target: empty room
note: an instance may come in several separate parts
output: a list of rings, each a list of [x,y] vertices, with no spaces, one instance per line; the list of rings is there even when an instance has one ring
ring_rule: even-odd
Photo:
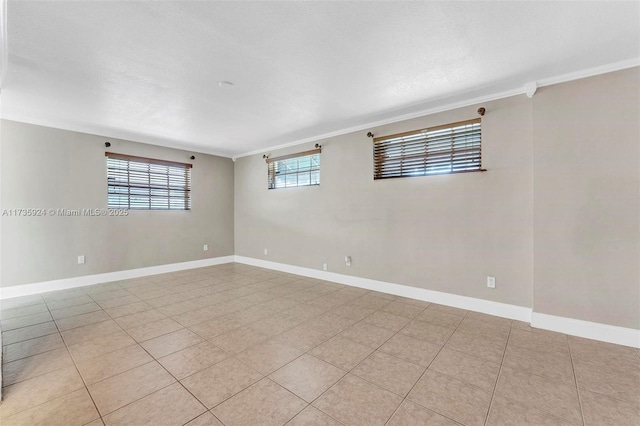
[[[0,0],[0,326],[0,425],[5,426],[341,426],[640,426],[640,2],[336,1],[62,1]]]

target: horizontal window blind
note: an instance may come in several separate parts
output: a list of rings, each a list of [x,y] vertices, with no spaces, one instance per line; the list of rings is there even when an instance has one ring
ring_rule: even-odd
[[[173,162],[106,152],[107,164],[108,194],[108,209],[153,210],[191,210],[191,164]]]
[[[268,171],[268,189],[275,189],[291,187],[318,185],[320,184],[320,148],[312,150],[290,155],[267,159]]]
[[[421,176],[434,174],[481,171],[481,123],[480,118],[462,122],[378,138],[374,138],[374,179]]]

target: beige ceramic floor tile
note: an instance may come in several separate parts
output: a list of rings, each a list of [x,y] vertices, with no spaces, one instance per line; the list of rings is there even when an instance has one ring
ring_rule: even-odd
[[[423,306],[401,302],[402,301],[398,301],[388,304],[381,308],[381,311],[398,315],[406,317],[410,319],[414,318],[426,308]]]
[[[12,385],[8,386],[3,389],[3,401],[0,405],[0,420],[11,415],[43,403],[53,399],[84,387],[82,380],[75,367],[70,367],[61,369]]]
[[[477,426],[484,425],[492,395],[491,392],[434,371],[428,370],[418,382],[408,395],[408,399],[440,414],[468,426]]]
[[[179,323],[169,318],[165,318],[160,320],[144,324],[127,330],[128,333],[138,342],[142,342],[148,340],[179,330],[183,328]]]
[[[73,365],[73,361],[70,356],[66,348],[62,348],[25,358],[4,364],[3,369],[3,386],[9,385],[62,368],[68,367]]]
[[[376,349],[384,343],[395,334],[393,331],[361,322],[349,328],[340,334],[340,336],[374,349]]]
[[[582,417],[576,388],[550,378],[533,375],[502,366],[495,393],[496,396],[512,399],[527,405],[544,411],[572,422],[582,422]]]
[[[101,336],[76,344],[68,346],[70,352],[76,362],[79,362],[133,345],[135,342],[127,333],[121,330],[119,330],[113,333]]]
[[[27,340],[10,345],[4,346],[3,362],[9,362],[57,349],[64,348],[64,343],[59,333],[56,333],[36,338]]]
[[[83,304],[65,308],[51,311],[51,315],[56,320],[72,316],[98,311],[102,309],[99,305],[94,302],[90,302],[92,303]]]
[[[405,327],[399,332],[400,334],[430,342],[434,344],[443,345],[453,333],[456,327],[444,327],[420,321],[413,321]]]
[[[1,322],[1,327],[4,332],[21,328],[43,323],[48,322],[52,320],[51,314],[48,312],[41,312],[33,314],[22,316],[10,319],[3,319]]]
[[[379,349],[379,350],[404,360],[424,367],[428,367],[437,354],[442,349],[442,345],[437,345],[426,341],[399,334],[396,334],[383,345]]]
[[[574,337],[569,337],[569,343],[571,350],[571,354],[574,362],[587,364],[609,368],[618,370],[623,373],[627,371],[631,371],[640,372],[640,360],[633,348],[585,339]]]
[[[153,361],[153,358],[143,349],[139,345],[135,344],[125,348],[108,353],[97,357],[82,361],[77,362],[77,367],[84,380],[87,385],[93,384],[108,378]]]
[[[182,380],[181,383],[208,408],[212,408],[261,379],[262,375],[234,358],[230,358],[205,369]]]
[[[341,426],[343,424],[334,419],[317,409],[312,406],[308,406],[289,422],[288,421],[287,426]]]
[[[142,342],[141,346],[145,348],[151,355],[157,359],[202,342],[204,340],[188,329],[182,329],[153,339]]]
[[[640,369],[630,370],[623,372],[617,369],[576,362],[574,363],[577,385],[581,388],[609,397],[635,403],[640,403]]]
[[[548,353],[549,352],[560,352],[568,354],[569,352],[569,346],[567,341],[558,340],[553,338],[550,338],[542,334],[524,331],[517,329],[513,329],[509,338],[509,344],[519,346],[530,350]]]
[[[283,425],[301,411],[308,404],[270,380],[265,378],[211,410],[227,426],[268,425]]]
[[[500,364],[489,361],[483,359],[445,348],[444,347],[429,367],[429,369],[445,374],[492,392],[495,386],[500,368]]]
[[[21,412],[2,420],[2,426],[50,426],[54,425],[75,426],[82,426],[94,420],[99,419],[99,415],[86,389],[84,388],[78,390]]]
[[[126,406],[104,417],[104,421],[107,426],[118,425],[154,426],[159,425],[182,425],[196,418],[206,411],[204,406],[178,383],[174,383]]]
[[[26,296],[8,299],[0,300],[0,309],[4,311],[6,310],[22,308],[31,306],[36,305],[40,305],[44,304],[43,298],[39,295],[35,295],[31,296]]]
[[[248,327],[265,335],[272,337],[284,332],[295,327],[303,321],[293,318],[282,313],[278,313],[276,314],[256,322],[248,325]]]
[[[469,317],[473,313],[469,313],[458,326],[459,330],[482,335],[486,335],[505,339],[508,338],[511,330],[510,325],[506,325],[503,323],[495,323]]]
[[[189,329],[206,339],[212,339],[216,337],[233,331],[243,326],[243,324],[237,319],[228,315],[223,317],[217,318],[190,326]]]
[[[381,311],[377,311],[363,319],[362,321],[368,324],[387,329],[397,332],[410,322],[410,319],[406,317],[385,312]]]
[[[352,370],[351,373],[370,382],[394,393],[404,397],[408,393],[424,372],[425,368],[402,360],[383,352],[377,351]]]
[[[57,300],[48,300],[46,303],[49,309],[53,310],[65,308],[78,305],[94,302],[94,300],[87,295],[81,294],[75,297]]]
[[[119,317],[115,320],[120,326],[126,330],[141,326],[148,323],[155,322],[159,321],[167,317],[159,311],[154,309],[152,309],[126,315]]]
[[[347,373],[334,366],[316,358],[310,355],[305,354],[268,376],[274,381],[308,402],[311,402],[319,396]]]
[[[444,347],[475,356],[497,363],[501,363],[503,358],[504,353],[506,346],[506,339],[498,338],[491,338],[487,336],[479,335],[456,330]]]
[[[236,354],[245,350],[246,349],[256,345],[268,339],[268,336],[246,327],[244,327],[226,334],[221,335],[211,340],[212,343],[224,350],[232,354]]]
[[[73,345],[79,343],[122,330],[113,320],[109,320],[103,322],[92,324],[66,331],[61,333],[64,340],[67,345]]]
[[[445,312],[432,309],[426,309],[414,318],[416,320],[426,322],[443,327],[457,327],[464,317],[464,314],[452,314]]]
[[[228,354],[209,342],[205,342],[195,345],[161,358],[157,360],[175,377],[180,380],[224,360],[228,358]]]
[[[119,374],[97,383],[88,386],[89,391],[102,416],[112,412],[124,406],[171,384],[175,379],[168,373],[156,362],[152,362]]]
[[[114,298],[97,302],[95,302],[105,310],[112,308],[129,304],[136,303],[142,301],[137,296],[130,294],[132,295],[121,296],[123,297]]]
[[[349,374],[340,381],[313,403],[314,406],[334,418],[347,425],[366,426],[384,425],[402,401],[402,398],[353,375]]]
[[[259,344],[237,355],[237,358],[261,373],[267,375],[302,355],[303,352],[295,348],[278,343],[277,341],[270,340],[266,342]]]
[[[2,331],[2,344],[7,345],[24,341],[31,339],[48,335],[58,333],[58,329],[53,321],[30,326],[8,331]]]
[[[514,369],[563,381],[568,385],[575,384],[573,368],[570,355],[564,352],[549,352],[535,351],[509,343],[505,354],[503,364]]]
[[[585,426],[613,425],[620,426],[636,426],[640,424],[640,403],[632,403],[618,400],[601,395],[583,389],[579,389],[580,394]]]
[[[44,303],[12,309],[4,309],[0,301],[0,320],[6,320],[39,313],[48,312],[48,308]]]
[[[108,320],[110,318],[104,311],[100,310],[99,311],[91,312],[87,313],[59,319],[55,321],[59,330],[64,331]]]
[[[487,422],[487,426],[513,426],[517,425],[544,426],[576,426],[581,425],[581,421],[572,423],[567,420],[550,414],[541,410],[501,397],[495,397],[492,402],[489,416]]]
[[[310,353],[316,357],[340,368],[346,371],[350,370],[362,361],[375,350],[340,336],[336,336],[313,349]]]
[[[437,413],[412,402],[405,400],[398,409],[392,418],[387,424],[389,426],[457,426],[460,424]]]
[[[214,415],[209,412],[205,412],[205,413],[185,424],[184,426],[224,426]]]
[[[120,318],[126,316],[151,310],[152,306],[143,301],[137,301],[137,302],[120,305],[104,309],[106,313],[113,318]],[[136,297],[134,296],[127,296],[130,297]]]

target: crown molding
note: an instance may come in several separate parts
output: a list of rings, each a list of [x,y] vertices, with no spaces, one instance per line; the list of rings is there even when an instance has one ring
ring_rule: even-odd
[[[237,154],[226,153],[200,146],[160,138],[150,135],[96,126],[89,126],[76,123],[71,124],[52,119],[28,117],[17,114],[8,114],[0,112],[0,118],[8,120],[107,137],[154,145],[198,153],[218,156],[235,160],[239,158],[282,149],[307,143],[316,142],[325,139],[389,124],[482,103],[519,95],[526,94],[531,98],[535,92],[532,87],[539,88],[581,79],[640,66],[640,57],[639,57],[573,72],[528,82],[520,86],[507,90],[470,98],[459,101],[446,103],[447,98],[433,99],[429,102],[444,102],[439,105],[409,113],[395,115],[391,112],[389,117],[381,120],[370,121],[362,124],[285,143]],[[464,96],[463,93],[455,96]]]
[[[441,105],[406,114],[391,116],[387,119],[374,121],[340,130],[265,148],[234,155],[234,159],[258,154],[262,154],[266,151],[272,151],[312,142],[317,142],[321,140],[384,125],[455,109],[523,94],[531,98],[538,88],[585,78],[640,66],[640,58],[634,58],[626,60],[591,68],[525,83],[521,86],[508,90]]]

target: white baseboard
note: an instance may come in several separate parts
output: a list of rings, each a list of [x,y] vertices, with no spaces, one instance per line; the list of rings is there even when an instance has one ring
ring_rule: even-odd
[[[531,326],[537,328],[564,333],[570,335],[632,347],[640,348],[640,330],[574,319],[533,312],[531,320]]]
[[[537,328],[564,333],[570,335],[633,347],[640,348],[640,330],[549,315],[534,312],[529,308],[425,289],[335,273],[273,262],[235,255],[235,262],[304,276],[401,296],[440,304],[526,322]]]
[[[0,288],[0,300],[49,292],[115,281],[165,273],[229,263],[234,262],[234,255],[212,258],[142,268],[89,275],[29,284],[19,285]]]
[[[304,276],[338,283],[342,284],[410,298],[459,308],[526,322],[530,322],[531,309],[524,307],[442,292],[359,277],[295,266],[236,255],[235,262]]]
[[[409,286],[308,268],[234,255],[220,257],[98,274],[0,288],[0,300],[121,280],[235,262],[342,284],[469,310],[530,323],[533,327],[626,346],[640,348],[640,330],[532,312],[530,308]]]

